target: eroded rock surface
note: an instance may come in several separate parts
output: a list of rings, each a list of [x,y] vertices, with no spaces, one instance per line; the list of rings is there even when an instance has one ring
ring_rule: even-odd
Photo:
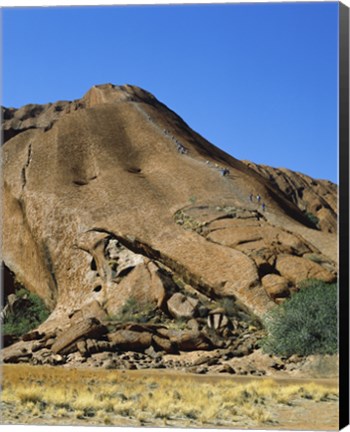
[[[314,179],[307,175],[284,168],[275,168],[264,165],[258,164],[248,161],[244,161],[248,167],[252,169],[267,179],[273,184],[299,207],[304,212],[317,218],[315,221],[322,231],[334,233],[337,231],[337,193],[338,195],[337,185],[328,180]]]
[[[284,185],[272,180],[273,171],[246,164],[226,154],[189,128],[184,121],[148,92],[133,86],[108,85],[94,86],[81,100],[44,105],[28,105],[19,109],[4,108],[3,187],[3,261],[13,276],[28,289],[42,297],[52,313],[39,330],[65,332],[45,340],[35,341],[31,354],[14,345],[5,355],[6,362],[15,358],[32,359],[59,362],[64,361],[57,356],[81,355],[85,358],[121,346],[128,350],[137,346],[139,351],[151,350],[167,352],[223,348],[219,336],[231,338],[242,316],[261,317],[277,302],[289,296],[303,278],[315,277],[327,281],[336,280],[337,264],[328,253],[330,242],[337,241],[334,222],[336,188],[327,183],[313,180],[295,173],[283,172],[285,183],[289,174],[298,196],[293,200]],[[171,337],[159,330],[145,331],[140,335],[120,332],[135,330],[116,328],[111,341],[101,333],[98,339],[84,327],[97,320],[103,324],[114,317],[121,319],[124,311],[133,304],[139,305],[130,311],[144,320],[171,319],[194,320],[187,330]],[[236,318],[227,316],[226,312],[210,313],[210,302],[229,298],[235,305]],[[305,211],[315,212],[326,235],[317,230]],[[253,350],[254,343],[234,347],[237,356]]]

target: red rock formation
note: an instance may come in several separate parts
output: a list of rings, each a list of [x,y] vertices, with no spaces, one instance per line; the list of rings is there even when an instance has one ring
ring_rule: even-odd
[[[260,282],[266,274],[280,274],[276,262],[281,255],[307,261],[306,254],[320,257],[333,275],[336,269],[334,247],[337,235],[316,232],[301,210],[300,200],[293,203],[286,195],[286,191],[254,166],[254,170],[220,150],[193,131],[173,112],[145,91],[133,86],[114,86],[110,84],[93,87],[81,100],[44,105],[28,105],[17,110],[4,108],[3,187],[3,261],[25,287],[39,294],[53,311],[46,326],[63,324],[68,315],[96,301],[106,313],[114,313],[130,297],[152,302],[160,307],[174,290],[174,277],[180,277],[198,291],[209,297],[231,296],[255,314],[262,315],[273,303]],[[337,189],[320,181],[318,190],[306,177],[290,173],[291,178],[303,181],[303,197],[313,196],[315,201],[308,200],[307,209],[312,211],[317,200],[323,203],[317,212],[322,227],[334,232],[333,215]],[[263,197],[266,208],[248,198],[251,191]],[[289,283],[295,280],[291,265],[282,275]],[[321,218],[321,209],[329,209],[328,214]]]

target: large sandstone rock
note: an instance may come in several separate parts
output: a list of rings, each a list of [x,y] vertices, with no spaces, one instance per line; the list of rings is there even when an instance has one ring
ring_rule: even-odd
[[[232,296],[251,313],[262,316],[273,303],[260,283],[262,271],[254,255],[250,255],[241,240],[230,230],[231,241],[226,241],[224,236],[212,230],[210,239],[203,236],[206,225],[224,214],[227,209],[234,209],[239,217],[291,224],[291,228],[312,226],[301,210],[273,186],[270,181],[219,149],[191,130],[185,122],[148,92],[133,86],[95,85],[81,100],[39,106],[32,105],[16,109],[3,109],[5,138],[6,142],[3,148],[3,227],[2,250],[4,263],[25,287],[41,296],[53,312],[41,329],[69,327],[71,314],[89,304],[100,305],[103,312],[115,313],[131,296],[159,307],[173,292],[170,282],[171,274],[178,276],[207,297]],[[317,252],[299,237],[281,232],[279,237],[285,251]],[[177,222],[176,215],[191,204],[191,219],[201,218],[196,229],[186,229]],[[248,197],[252,190],[264,197],[268,210],[264,216],[255,208],[250,208]],[[274,235],[271,227],[265,226],[261,242],[271,242]],[[229,168],[229,176],[220,175],[220,165]],[[177,142],[181,142],[186,152],[179,152]],[[273,266],[276,257],[272,256],[269,265]],[[278,254],[282,251],[279,245],[274,248]],[[265,265],[264,275],[271,270]]]

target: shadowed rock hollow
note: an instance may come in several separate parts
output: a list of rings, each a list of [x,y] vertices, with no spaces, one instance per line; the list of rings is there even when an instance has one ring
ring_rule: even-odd
[[[116,314],[129,298],[134,298],[141,304],[153,304],[165,310],[170,297],[185,285],[195,298],[203,295],[210,299],[231,297],[244,309],[258,316],[295,290],[300,279],[314,277],[329,281],[336,279],[336,215],[324,203],[325,197],[318,199],[327,211],[325,226],[330,233],[317,230],[299,207],[268,176],[228,155],[191,130],[185,122],[148,92],[134,86],[116,86],[110,84],[93,87],[81,100],[44,105],[28,105],[17,110],[4,108],[3,185],[3,261],[25,287],[41,296],[53,312],[44,327],[63,325],[76,310],[88,310],[91,305],[110,315]],[[336,187],[332,184],[327,193],[327,203],[336,202]],[[307,184],[304,189],[304,200],[309,192],[314,200],[317,191],[308,192]]]

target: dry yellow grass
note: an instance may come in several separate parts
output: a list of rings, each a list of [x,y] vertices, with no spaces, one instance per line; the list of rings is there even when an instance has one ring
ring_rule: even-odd
[[[318,402],[337,397],[338,391],[337,387],[327,387],[311,383],[299,384],[279,384],[270,379],[253,381],[246,383],[238,383],[231,379],[220,379],[213,383],[204,382],[191,376],[178,378],[161,375],[142,375],[117,371],[68,369],[48,367],[35,367],[23,365],[10,366],[6,364],[3,368],[3,390],[1,396],[2,401],[25,410],[27,416],[35,418],[41,415],[46,418],[57,419],[57,425],[62,418],[93,419],[100,424],[118,424],[121,418],[130,418],[141,424],[150,423],[156,419],[160,423],[170,421],[180,421],[184,425],[237,425],[244,419],[248,419],[251,424],[262,425],[273,422],[268,407],[277,404],[291,405],[295,399],[306,398]]]

